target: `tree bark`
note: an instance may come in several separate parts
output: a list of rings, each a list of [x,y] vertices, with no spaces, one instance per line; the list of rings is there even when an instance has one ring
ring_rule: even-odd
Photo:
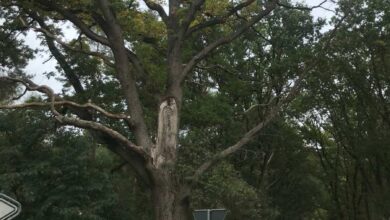
[[[162,102],[159,109],[158,124],[157,139],[156,144],[152,150],[153,165],[158,169],[164,166],[171,166],[175,164],[176,158],[176,153],[178,130],[178,111],[175,99],[173,98],[168,98]]]
[[[178,123],[178,107],[174,97],[169,97],[161,102],[159,110],[157,136],[156,144],[152,150],[152,161],[150,172],[152,173],[153,179],[152,193],[155,217],[155,220],[191,220],[191,212],[189,206],[189,200],[190,188],[181,182],[175,172],[175,168],[177,149]]]
[[[175,178],[169,170],[159,170],[155,176],[157,178],[154,186],[152,190],[154,211],[155,216],[154,217],[155,220],[191,220],[191,212],[189,202],[189,188],[177,182]]]

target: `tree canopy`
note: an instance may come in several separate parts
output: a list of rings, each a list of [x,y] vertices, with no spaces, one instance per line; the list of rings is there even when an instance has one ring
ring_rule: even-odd
[[[0,190],[22,202],[23,210],[20,219],[121,219],[190,220],[194,209],[223,207],[229,211],[226,219],[389,219],[390,135],[390,3],[386,0],[353,0],[325,1],[310,5],[284,0],[171,0],[167,1],[101,0],[54,1],[49,0],[0,0]],[[24,68],[39,53],[19,36],[35,32],[46,54],[56,62],[56,70],[45,74],[50,78],[56,78],[63,88],[60,93],[45,85],[35,82],[34,74]],[[312,10],[330,10],[334,16],[328,21],[313,17]],[[79,34],[75,39],[68,39],[65,26],[69,26]],[[325,7],[331,2],[332,8]]]

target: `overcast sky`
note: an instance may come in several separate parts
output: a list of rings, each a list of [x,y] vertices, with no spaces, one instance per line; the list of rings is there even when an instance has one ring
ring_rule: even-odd
[[[35,59],[31,60],[25,69],[27,73],[35,76],[34,79],[35,82],[40,85],[47,85],[51,87],[57,93],[61,93],[62,87],[60,83],[53,78],[49,79],[44,75],[45,72],[56,71],[55,68],[56,62],[54,58],[51,58],[49,61],[50,55],[46,47],[40,46],[41,42],[34,31],[29,31],[25,37],[22,37],[29,46],[34,49],[40,49],[41,51],[36,55]],[[63,27],[64,27],[65,39],[63,40],[70,40],[78,37],[78,35],[76,30],[69,24],[64,24]],[[320,17],[329,19],[333,14],[332,12],[325,10],[321,8],[317,8],[312,11],[312,15],[316,18]],[[309,6],[317,5],[324,0],[307,0],[305,1],[293,1],[296,2],[305,2]],[[328,2],[323,5],[324,8],[334,9],[334,4]]]

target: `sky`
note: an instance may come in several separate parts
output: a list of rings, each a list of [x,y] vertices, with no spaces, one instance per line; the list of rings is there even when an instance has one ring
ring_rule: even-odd
[[[41,45],[41,40],[37,38],[37,33],[31,30],[26,36],[20,37],[25,40],[25,43],[34,49],[39,49],[40,51],[33,60],[32,59],[26,67],[25,70],[28,74],[34,75],[34,82],[40,85],[47,85],[51,87],[56,93],[61,93],[62,89],[62,85],[55,79],[53,77],[49,79],[45,76],[45,72],[55,71],[56,62],[54,58],[50,58],[50,54],[47,48]],[[65,23],[61,26],[64,28],[64,35],[63,40],[68,41],[78,37],[77,31],[69,23]],[[317,8],[312,11],[312,15],[316,18],[320,17],[329,19],[333,14],[331,11],[325,10],[321,8]],[[296,1],[296,0],[292,2],[302,2],[309,6],[314,6],[319,4],[324,0],[316,0]],[[323,8],[334,9],[334,5],[329,1],[323,4]],[[329,28],[330,27],[325,27],[325,30]]]

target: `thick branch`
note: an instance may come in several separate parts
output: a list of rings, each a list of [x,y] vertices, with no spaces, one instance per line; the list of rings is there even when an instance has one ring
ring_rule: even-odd
[[[276,117],[285,105],[292,101],[296,97],[299,92],[301,84],[304,74],[297,80],[296,79],[295,85],[291,88],[289,93],[285,97],[272,107],[270,109],[264,120],[250,130],[238,141],[233,145],[230,146],[216,154],[209,160],[205,162],[196,170],[194,174],[190,179],[190,181],[195,182],[199,179],[201,175],[218,162],[223,159],[234,153],[248,143],[253,140],[256,135]],[[274,98],[270,101],[273,102]],[[273,105],[270,102],[269,105]]]
[[[164,9],[160,4],[156,3],[151,0],[143,0],[148,8],[152,10],[157,12],[162,19],[165,24],[168,24],[168,17]]]
[[[97,13],[93,13],[92,16],[94,19],[101,27],[106,34],[108,38],[113,37],[112,33],[117,32],[115,38],[118,38],[118,39],[108,39],[108,43],[107,46],[114,50],[114,46],[118,43],[122,43],[123,48],[127,51],[126,52],[128,59],[133,65],[133,66],[137,72],[141,75],[147,75],[145,68],[144,68],[142,63],[134,52],[127,48],[125,46],[123,37],[118,35],[122,35],[119,25],[116,20],[115,16],[109,7],[109,3],[106,1],[98,1],[101,9],[104,15],[104,18]]]
[[[61,67],[64,71],[66,76],[73,87],[77,93],[83,93],[84,89],[81,83],[79,78],[74,72],[67,62],[64,56],[58,49],[55,45],[53,39],[57,38],[48,31],[48,27],[45,23],[43,19],[36,14],[38,13],[32,12],[28,14],[41,26],[41,29],[35,28],[36,31],[41,31],[44,35],[48,46],[50,51],[52,54],[56,59]]]
[[[138,146],[133,143],[124,136],[118,132],[99,123],[75,118],[68,117],[61,115],[55,117],[61,123],[65,125],[71,125],[76,127],[81,128],[89,129],[101,132],[109,136],[128,148],[142,156],[143,158],[148,159],[149,159],[148,153],[140,146]]]
[[[129,112],[133,119],[134,123],[134,132],[138,144],[147,147],[151,147],[151,142],[143,116],[143,110],[136,86],[135,77],[131,74],[131,70],[128,62],[129,52],[126,48],[121,28],[116,19],[114,13],[111,11],[108,0],[95,0],[101,11],[104,17],[95,16],[96,20],[102,28],[108,38],[110,47],[113,53],[115,61],[115,67],[120,84],[128,106]],[[132,52],[130,55],[135,56]]]
[[[182,73],[180,81],[181,80],[183,80],[186,75],[192,70],[195,65],[214,50],[222,45],[226,44],[232,41],[237,38],[256,23],[273,11],[276,8],[277,4],[277,0],[273,0],[273,1],[267,3],[264,10],[262,11],[256,16],[249,21],[245,23],[242,27],[228,35],[220,38],[207,46],[204,48],[193,57],[186,65]]]

